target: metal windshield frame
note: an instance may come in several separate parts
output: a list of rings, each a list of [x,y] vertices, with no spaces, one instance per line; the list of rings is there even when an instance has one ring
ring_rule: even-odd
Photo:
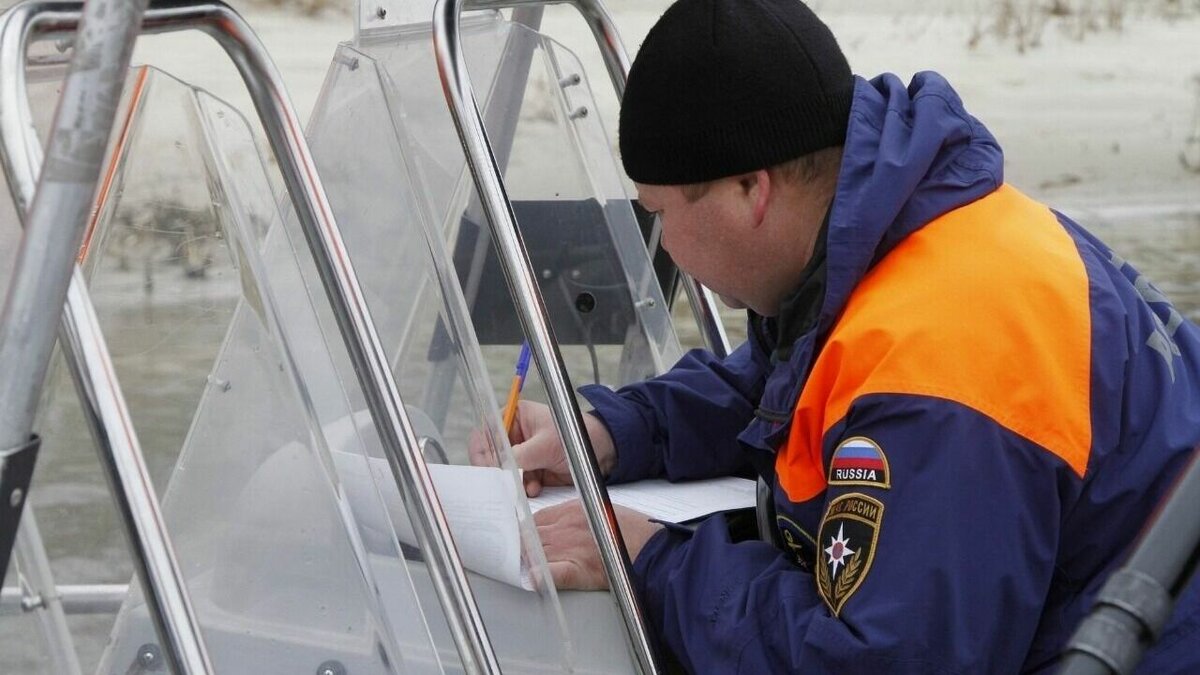
[[[106,151],[136,36],[146,4],[146,0],[95,0],[76,13],[76,23],[87,28],[79,34],[51,131],[46,163],[35,136],[3,152],[6,166],[21,168],[7,172],[19,217],[26,228],[0,324],[0,370],[11,374],[0,387],[0,446],[6,445],[8,437],[29,434],[54,341],[54,324],[61,322],[62,347],[71,357],[72,371],[127,533],[136,569],[145,589],[151,618],[172,669],[183,674],[213,672],[146,469],[119,393],[114,397],[115,382],[107,350],[94,322],[75,260]],[[28,534],[19,544],[34,573],[45,603],[42,620],[54,648],[53,663],[73,673],[80,670],[32,515],[27,515]],[[49,7],[29,2],[6,11],[0,33],[7,48],[1,60],[15,80],[24,80],[26,39],[40,27]],[[20,132],[19,120],[29,109],[22,96],[4,96],[0,122]],[[71,307],[65,314],[45,308],[62,308],[65,299]],[[21,162],[8,150],[20,148]]]
[[[502,268],[547,393],[552,414],[559,430],[573,479],[578,488],[586,517],[601,554],[601,559],[628,636],[635,662],[642,673],[661,673],[661,666],[646,628],[645,615],[633,590],[630,561],[589,440],[584,430],[582,415],[571,389],[565,366],[531,265],[473,90],[462,49],[459,24],[462,11],[568,4],[580,11],[595,37],[618,98],[623,95],[630,63],[611,17],[599,0],[436,0],[433,19],[434,45],[443,89],[498,251]],[[722,358],[730,352],[728,340],[717,316],[713,295],[689,277],[686,288],[707,346]]]
[[[281,171],[377,429],[384,452],[426,558],[432,581],[466,673],[499,673],[500,669],[427,468],[421,457],[413,427],[402,404],[386,356],[303,135],[302,128],[279,75],[266,50],[243,19],[227,5],[215,0],[206,2],[153,1],[145,13],[140,33],[153,34],[195,29],[210,35],[226,52],[243,78]],[[24,43],[31,32],[41,39],[65,38],[78,30],[82,3],[31,0],[9,9],[9,15],[20,16],[19,41],[6,39],[4,55],[23,74]],[[24,94],[19,90],[15,109],[8,104],[0,114],[0,135],[7,146],[5,160],[13,165],[12,149],[19,148],[26,152],[25,174],[13,173],[23,179],[35,174],[28,162],[30,148],[37,146]],[[103,376],[107,350],[90,354],[90,361],[76,351],[73,370],[111,400],[120,396]],[[67,310],[77,324],[95,328],[95,317],[86,296],[80,293],[74,307]],[[105,430],[122,426],[119,413],[88,400],[92,419],[106,421]],[[158,504],[140,501],[136,511],[123,511],[128,529],[134,531],[133,517],[154,519]],[[139,455],[131,432],[117,444],[101,439],[107,450]],[[129,491],[138,477],[122,475],[116,480]],[[153,537],[170,552],[165,529]],[[174,576],[174,584],[183,592],[178,576],[159,570],[161,577]],[[83,288],[78,272],[72,285]],[[93,0],[83,7],[101,4],[104,0]],[[151,577],[151,585],[166,581]],[[129,58],[121,69],[122,82]],[[206,672],[198,669],[179,672]]]

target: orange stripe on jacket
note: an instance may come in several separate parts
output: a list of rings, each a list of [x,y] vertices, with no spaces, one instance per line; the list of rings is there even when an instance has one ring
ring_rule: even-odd
[[[811,500],[826,488],[821,442],[826,432],[844,418],[855,400],[868,394],[886,393],[930,396],[950,400],[972,408],[1062,459],[1081,477],[1086,469],[1091,443],[1090,390],[1091,326],[1088,276],[1073,240],[1049,210],[1006,185],[986,197],[940,217],[905,239],[867,274],[852,294],[817,361],[799,399],[788,441],[776,457],[780,483],[793,502]]]

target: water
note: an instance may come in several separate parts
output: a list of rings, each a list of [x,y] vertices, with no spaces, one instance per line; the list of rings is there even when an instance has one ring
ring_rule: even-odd
[[[1200,222],[1200,212],[1187,213],[1173,213],[1142,217],[1119,216],[1113,219],[1098,221],[1091,229],[1117,252],[1130,261],[1173,301],[1179,311],[1191,321],[1200,321]]]

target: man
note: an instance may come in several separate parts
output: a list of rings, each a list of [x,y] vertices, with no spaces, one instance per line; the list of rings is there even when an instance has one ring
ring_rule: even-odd
[[[602,468],[611,482],[654,477],[689,479],[756,471],[774,485],[779,544],[733,540],[724,517],[710,518],[693,531],[652,523],[633,511],[618,511],[651,627],[687,671],[719,673],[1036,672],[1050,670],[1105,579],[1122,561],[1139,529],[1200,439],[1200,334],[1135,269],[1073,222],[1003,183],[1002,150],[941,76],[922,72],[906,87],[890,74],[868,81],[854,77],[829,29],[799,0],[679,0],[650,31],[631,70],[620,118],[621,157],[645,207],[662,217],[663,243],[680,267],[726,298],[750,309],[750,340],[724,361],[693,351],[666,375],[613,392],[595,386],[583,390],[596,409],[586,422]],[[575,588],[602,588],[606,580],[579,508],[566,506],[539,513],[539,530],[557,584]],[[570,478],[546,408],[524,404],[513,436],[530,492]],[[1194,583],[1144,666],[1144,672],[1200,672],[1200,599]]]

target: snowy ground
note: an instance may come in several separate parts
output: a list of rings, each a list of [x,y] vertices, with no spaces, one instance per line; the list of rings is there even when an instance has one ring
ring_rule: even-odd
[[[1120,30],[1101,29],[1077,38],[1069,22],[1049,23],[1040,32],[1040,44],[1021,52],[1013,38],[1001,39],[987,29],[996,17],[991,0],[856,0],[852,2],[815,1],[814,7],[834,30],[855,72],[868,78],[887,71],[906,79],[921,70],[940,70],[958,88],[968,108],[997,135],[1007,155],[1006,179],[1029,193],[1074,216],[1117,244],[1134,262],[1165,263],[1155,274],[1160,284],[1194,298],[1200,246],[1192,246],[1200,220],[1200,173],[1186,168],[1181,157],[1200,167],[1200,17],[1169,20],[1147,8],[1152,2],[1131,3]],[[351,37],[353,13],[328,11],[319,17],[301,17],[251,5],[246,13],[274,55],[302,117],[311,110],[336,42]],[[584,22],[571,7],[549,7],[541,30],[570,47],[586,64],[601,113],[611,129],[615,124],[617,102],[608,87],[599,53]],[[613,0],[609,5],[630,54],[634,53],[651,25],[670,3],[664,0]],[[203,77],[213,76],[213,90],[238,98],[233,75],[221,76],[198,51],[170,49],[154,53],[192,68],[200,63]],[[730,315],[733,334],[740,335],[740,318]],[[536,172],[546,167],[512,167]]]
[[[1190,208],[1200,202],[1200,176],[1185,169],[1179,158],[1192,134],[1200,134],[1200,18],[1167,21],[1156,14],[1129,10],[1120,31],[1101,30],[1078,40],[1053,23],[1042,30],[1042,44],[1021,54],[1010,39],[1003,42],[988,34],[973,47],[967,46],[975,28],[995,18],[983,0],[904,1],[860,0],[843,4],[820,0],[814,6],[833,28],[856,73],[869,77],[889,70],[906,79],[919,70],[933,69],[944,73],[958,87],[969,109],[992,129],[1007,150],[1009,180],[1036,196],[1066,207],[1120,206]],[[354,11],[326,9],[314,16],[259,3],[234,2],[266,45],[282,75],[302,120],[311,112],[337,43],[353,37]],[[235,71],[209,37],[198,34],[178,34],[140,39],[134,60],[156,65],[237,104],[248,104]],[[594,84],[605,85],[598,54],[585,25],[572,8],[561,6],[548,9],[542,29],[574,49],[592,70]],[[649,27],[669,3],[662,0],[616,0],[609,4],[631,54]],[[601,110],[611,125],[615,117],[615,99],[601,99]],[[1193,162],[1200,163],[1200,138],[1190,148]]]
[[[1172,21],[1149,9],[1153,2],[1129,2],[1120,30],[1102,28],[1078,38],[1067,21],[1042,27],[1038,46],[1020,52],[1013,37],[1001,40],[987,29],[997,16],[991,0],[856,0],[852,2],[814,1],[815,10],[832,26],[855,72],[867,77],[891,71],[906,80],[919,70],[940,70],[958,88],[969,110],[992,130],[1007,152],[1006,178],[1023,190],[1095,227],[1163,217],[1192,219],[1200,210],[1200,77],[1200,11]],[[336,45],[353,37],[354,10],[325,9],[313,17],[263,4],[237,4],[274,57],[302,120],[312,111]],[[139,44],[134,60],[147,61],[245,107],[247,100],[237,76],[210,39],[199,34],[149,38]],[[583,20],[568,6],[548,8],[542,30],[573,49],[585,63],[605,123],[615,127],[617,103],[607,84],[599,53]],[[662,0],[613,0],[609,5],[631,55],[669,2]],[[516,165],[514,171],[546,169]],[[1188,170],[1184,157],[1196,168]]]
[[[1042,45],[1019,54],[1013,41],[987,36],[974,47],[967,46],[975,26],[993,17],[974,0],[889,2],[860,0],[848,3],[818,2],[814,5],[833,28],[856,73],[869,77],[887,70],[907,79],[916,71],[932,69],[947,75],[960,91],[970,110],[993,130],[1007,150],[1009,180],[1037,196],[1070,206],[1122,205],[1196,205],[1200,200],[1200,177],[1187,171],[1179,160],[1200,113],[1200,23],[1196,18],[1172,21],[1131,11],[1120,31],[1101,30],[1078,40],[1052,24],[1043,31]],[[273,55],[302,118],[311,111],[336,44],[353,36],[353,13],[328,10],[311,18],[255,4],[242,9]],[[140,44],[134,59],[145,59],[234,101],[245,101],[232,68],[221,61],[216,45],[203,35],[153,37]],[[554,7],[548,10],[542,30],[572,47],[594,71],[593,83],[604,84],[603,71],[587,28],[570,7]],[[617,0],[609,4],[630,52],[634,51],[651,24],[669,3],[659,0]],[[602,111],[612,121],[614,101]]]

